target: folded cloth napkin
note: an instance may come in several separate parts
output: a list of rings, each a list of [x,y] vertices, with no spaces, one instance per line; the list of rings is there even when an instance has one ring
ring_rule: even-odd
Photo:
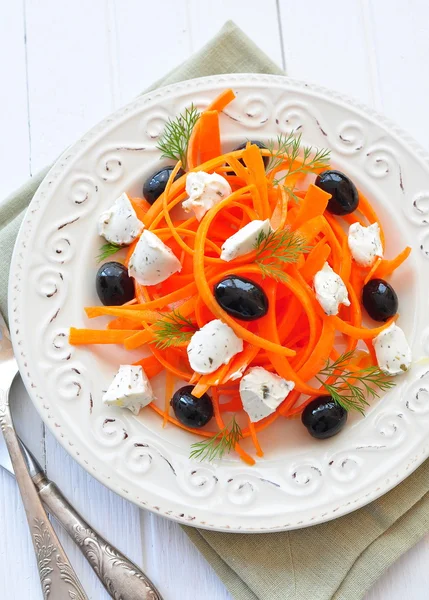
[[[429,460],[405,481],[386,495],[354,513],[324,524],[296,531],[253,535],[214,532],[184,527],[186,533],[211,564],[234,598],[240,600],[359,600],[387,567],[412,546],[429,530]],[[202,50],[154,85],[151,89],[190,78],[222,73],[251,72],[281,74],[281,70],[248,39],[233,23],[229,22]],[[46,171],[33,178],[6,200],[0,209],[0,255],[3,259],[0,274],[0,310],[6,315],[7,274],[14,241],[26,207],[44,176]]]

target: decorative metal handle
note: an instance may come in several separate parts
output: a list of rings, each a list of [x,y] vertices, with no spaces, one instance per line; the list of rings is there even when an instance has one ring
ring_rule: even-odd
[[[139,568],[125,556],[112,546],[88,524],[66,499],[56,485],[47,479],[44,475],[40,474],[33,480],[41,498],[49,513],[53,515],[65,529],[75,542],[91,565],[105,588],[114,600],[162,600],[161,596],[153,584]]]
[[[45,600],[63,600],[67,599],[84,600],[88,599],[64,551],[48,518],[32,480],[27,470],[13,425],[8,402],[8,389],[0,389],[0,423],[6,442],[26,513],[36,555],[43,595]]]

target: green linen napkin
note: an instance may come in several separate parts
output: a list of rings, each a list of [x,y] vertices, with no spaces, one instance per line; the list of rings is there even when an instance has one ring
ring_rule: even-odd
[[[251,535],[213,532],[184,527],[186,533],[214,568],[236,600],[359,600],[388,566],[412,546],[429,530],[429,460],[405,481],[380,499],[349,515],[324,524],[290,532]],[[199,52],[154,85],[151,89],[195,77],[222,73],[251,72],[281,74],[281,70],[265,55],[233,23],[228,22],[214,39]],[[8,198],[0,210],[0,254],[2,261],[0,272],[0,310],[6,315],[7,285],[7,273],[14,241],[26,207],[46,173],[44,170]]]

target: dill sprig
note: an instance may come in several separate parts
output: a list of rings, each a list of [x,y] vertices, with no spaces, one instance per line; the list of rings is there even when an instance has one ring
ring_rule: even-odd
[[[299,154],[301,136],[296,137],[293,132],[289,134],[281,134],[277,136],[276,140],[269,140],[266,145],[271,155],[265,171],[269,172],[281,165],[281,164],[286,158],[290,160],[290,156],[296,158]]]
[[[154,338],[151,343],[155,343],[156,347],[163,349],[173,346],[179,345],[190,340],[190,339],[197,329],[197,325],[189,319],[185,317],[178,311],[174,311],[170,314],[166,315],[159,313],[163,317],[155,322],[153,328],[154,334]]]
[[[365,409],[369,404],[367,400],[368,397],[374,399],[379,397],[380,393],[392,388],[397,384],[383,373],[378,366],[372,366],[354,371],[349,370],[349,363],[354,354],[354,350],[343,354],[335,361],[328,360],[325,368],[320,371],[316,378],[325,388],[332,397],[334,401],[348,411],[355,410],[364,415]],[[335,382],[327,385],[321,377],[330,377],[335,375],[337,378]]]
[[[271,140],[267,145],[271,155],[267,168],[267,172],[277,168],[286,158],[289,164],[285,172],[277,179],[273,181],[274,185],[278,185],[291,175],[311,173],[316,170],[327,168],[329,166],[330,150],[326,149],[318,149],[311,146],[303,146],[301,149],[302,134],[296,136],[293,132],[289,134],[282,134],[278,135],[276,140]],[[286,191],[296,198],[291,187],[284,186]],[[300,162],[296,165],[293,164],[299,159]]]
[[[190,458],[202,461],[206,460],[210,461],[222,458],[226,452],[227,453],[234,449],[236,445],[242,437],[242,431],[234,416],[232,421],[221,430],[213,437],[200,442],[195,443],[191,445],[191,449]]]
[[[163,133],[156,147],[162,152],[162,158],[169,158],[177,161],[181,161],[182,165],[186,168],[186,157],[189,140],[193,129],[200,115],[199,111],[192,104],[190,108],[186,108],[184,112],[174,119],[169,119],[165,126]]]
[[[277,281],[285,281],[287,277],[282,268],[287,264],[292,264],[297,262],[301,253],[305,253],[309,251],[304,239],[298,234],[288,229],[281,229],[267,233],[261,231],[255,244],[256,253],[255,262],[261,271],[263,277],[267,276]]]
[[[96,258],[97,262],[99,263],[116,253],[123,248],[119,245],[108,242],[100,247],[100,251]]]

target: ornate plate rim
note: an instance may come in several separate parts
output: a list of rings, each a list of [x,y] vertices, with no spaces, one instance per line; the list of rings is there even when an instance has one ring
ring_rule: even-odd
[[[78,154],[79,150],[128,112],[143,106],[146,102],[172,95],[181,90],[198,89],[206,85],[222,83],[229,85],[235,82],[247,82],[272,83],[299,88],[344,102],[380,123],[403,143],[429,167],[429,154],[407,133],[390,120],[362,103],[347,96],[319,85],[284,76],[248,73],[215,75],[188,80],[160,88],[144,94],[117,110],[92,128],[71,146],[65,150],[46,175],[33,198],[23,221],[16,241],[12,258],[8,289],[9,295],[8,311],[11,322],[17,309],[17,297],[12,292],[17,283],[17,266],[24,251],[22,246],[24,225],[28,218],[30,210],[48,189],[52,182],[59,177],[71,159]],[[353,500],[307,519],[302,519],[298,522],[272,526],[238,527],[232,523],[221,523],[222,518],[217,517],[218,522],[214,524],[198,521],[189,515],[175,514],[173,505],[166,511],[131,496],[111,479],[107,479],[91,462],[91,458],[85,460],[75,446],[71,447],[67,439],[60,437],[53,423],[46,416],[32,389],[31,377],[24,367],[23,360],[18,351],[18,346],[25,343],[18,328],[11,325],[11,338],[22,377],[30,396],[40,415],[56,439],[79,464],[88,472],[109,488],[139,506],[183,524],[214,530],[245,533],[272,532],[296,529],[325,522],[347,514],[362,507],[391,490],[415,470],[429,455],[429,442],[420,446],[418,454],[403,459],[395,474],[383,480],[375,488]]]

